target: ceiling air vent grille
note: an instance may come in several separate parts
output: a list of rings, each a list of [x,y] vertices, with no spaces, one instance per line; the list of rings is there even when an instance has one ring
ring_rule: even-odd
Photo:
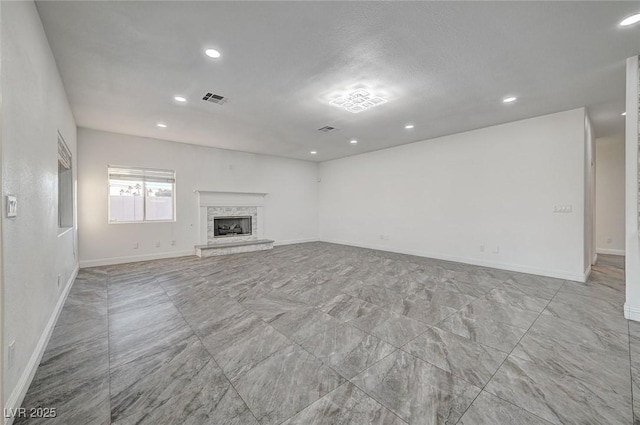
[[[323,127],[318,129],[318,131],[325,132],[325,133],[330,132],[336,129],[334,128],[336,127],[329,126],[325,126]]]
[[[202,99],[205,101],[218,104],[222,104],[226,103],[227,99],[227,98],[223,97],[223,96],[212,93],[208,92],[210,93],[206,93]]]

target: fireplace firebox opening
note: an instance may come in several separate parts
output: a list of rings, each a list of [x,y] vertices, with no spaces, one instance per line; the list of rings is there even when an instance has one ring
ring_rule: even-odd
[[[252,221],[251,216],[234,216],[230,217],[214,217],[214,238],[223,237],[244,236],[252,234]]]

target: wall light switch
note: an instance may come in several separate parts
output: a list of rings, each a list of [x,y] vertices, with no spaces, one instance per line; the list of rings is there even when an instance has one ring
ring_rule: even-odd
[[[7,217],[17,217],[17,200],[16,196],[12,195],[7,195],[6,199]]]

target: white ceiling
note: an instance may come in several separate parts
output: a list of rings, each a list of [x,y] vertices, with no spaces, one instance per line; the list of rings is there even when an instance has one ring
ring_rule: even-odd
[[[640,2],[151,2],[69,2],[45,1],[37,5],[79,126],[90,128],[229,149],[322,161],[587,105],[599,137],[623,132],[625,58],[640,53],[640,24],[624,29],[617,25],[622,18],[640,11]],[[332,97],[353,88],[365,88],[388,99],[387,103],[357,115],[328,104]],[[225,105],[215,105],[200,99],[209,90],[230,98]],[[223,57],[214,61],[202,53],[208,47],[219,49]],[[518,101],[505,106],[500,99],[509,94],[518,96]],[[330,134],[316,131],[327,124],[339,128]],[[172,98],[183,94],[189,102],[180,105]],[[155,126],[160,120],[169,126],[163,130]],[[414,130],[404,130],[406,123],[416,124]],[[358,145],[348,143],[354,137]]]

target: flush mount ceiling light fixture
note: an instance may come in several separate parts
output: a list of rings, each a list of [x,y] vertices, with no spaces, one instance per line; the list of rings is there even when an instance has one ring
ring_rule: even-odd
[[[622,26],[629,26],[634,24],[640,22],[640,13],[639,13],[627,17],[620,22],[619,25]]]
[[[317,151],[310,151],[310,154],[314,155],[317,154]]]
[[[350,144],[357,144],[358,143],[357,140],[354,139],[350,141]]]
[[[174,99],[175,101],[183,103],[186,102],[186,98],[182,96],[175,96]]]
[[[221,55],[219,51],[211,48],[205,50],[205,53],[208,57],[213,58],[219,58]]]
[[[157,127],[162,128],[167,128],[167,125],[164,123],[157,123],[157,125],[156,123]]]
[[[517,97],[513,96],[510,96],[503,98],[503,103],[511,103],[516,101],[517,99]]]
[[[335,106],[342,108],[353,113],[359,113],[387,102],[386,100],[378,96],[375,96],[363,89],[359,89],[346,95],[335,98],[330,103]]]
[[[626,116],[626,112],[624,112],[620,114],[623,116]]]
[[[414,127],[414,125],[412,124],[407,124],[409,125],[405,125],[405,129],[413,129]]]

